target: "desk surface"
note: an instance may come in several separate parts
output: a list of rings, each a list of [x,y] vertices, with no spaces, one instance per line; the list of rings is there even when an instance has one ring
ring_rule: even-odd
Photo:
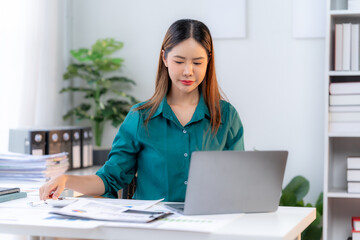
[[[278,212],[257,214],[239,214],[234,221],[211,233],[171,230],[138,228],[101,226],[94,228],[87,229],[75,228],[68,228],[56,226],[41,226],[28,222],[24,224],[8,221],[0,221],[0,233],[16,234],[38,236],[73,238],[100,239],[149,239],[166,240],[170,239],[175,240],[192,239],[233,240],[231,239],[244,240],[267,239],[271,240],[280,239],[293,240],[316,218],[316,210],[311,208],[279,207]],[[0,211],[5,208],[0,206]],[[34,209],[34,214],[36,214],[37,209]]]
[[[272,213],[246,214],[238,214],[235,220],[211,233],[171,230],[122,227],[117,227],[101,226],[89,229],[73,228],[67,228],[56,226],[40,226],[29,223],[25,225],[9,221],[0,221],[0,233],[16,234],[36,236],[61,237],[68,238],[105,239],[141,239],[174,240],[193,239],[230,240],[234,239],[241,240],[273,240],[277,239],[292,240],[296,239],[316,217],[316,212],[315,208],[290,207],[279,207],[278,211]],[[0,203],[0,215],[2,209],[8,208]],[[9,183],[0,182],[0,185],[5,185],[10,186]],[[37,208],[31,210],[36,214]],[[27,183],[25,187],[29,187],[29,183]],[[35,185],[36,188],[42,184]],[[28,201],[30,200],[24,199],[22,201]],[[89,169],[91,172],[95,169]],[[21,201],[20,199],[13,201]],[[17,183],[12,182],[12,185]]]

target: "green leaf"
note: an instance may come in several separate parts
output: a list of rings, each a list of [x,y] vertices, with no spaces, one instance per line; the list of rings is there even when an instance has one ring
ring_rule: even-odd
[[[84,62],[91,61],[91,59],[88,54],[89,50],[85,48],[81,48],[78,50],[71,50],[70,52],[73,57],[80,62]]]
[[[83,97],[86,98],[95,98],[96,91],[94,89],[91,93],[90,91]],[[103,95],[107,93],[108,89],[104,88],[102,88],[101,90],[100,88],[99,96]]]
[[[301,235],[301,239],[304,240],[314,240],[318,239],[320,240],[322,235],[322,228],[318,226],[312,226],[310,225],[309,227],[305,229]]]
[[[94,65],[99,69],[106,72],[118,70],[121,66],[121,64],[115,63],[113,62],[111,58],[101,58],[103,59],[98,59],[94,60]]]
[[[76,117],[78,120],[89,119],[91,118],[91,115],[88,114],[88,112],[91,108],[91,105],[86,103],[84,103],[68,111],[63,117],[64,121],[65,120],[71,116],[76,116]]]
[[[128,78],[124,77],[118,77],[114,76],[116,77],[111,77],[106,80],[108,80],[112,82],[119,82],[130,83],[134,85],[136,85],[136,83],[132,80]]]
[[[323,192],[321,192],[316,202],[315,206],[320,215],[322,216],[323,212]]]
[[[115,64],[116,64],[120,65],[124,60],[121,58],[112,58],[111,61]]]
[[[94,90],[90,88],[80,87],[65,87],[67,88],[62,88],[60,91],[60,93],[69,92],[83,92],[87,93],[87,94],[95,92],[94,91]]]
[[[129,95],[122,91],[117,91],[119,90],[112,89],[112,93],[113,92],[117,95],[129,100],[131,102],[129,103],[135,104],[139,102],[136,98],[130,95]]]
[[[297,202],[301,201],[306,195],[308,193],[310,185],[308,180],[306,179],[302,176],[297,176],[293,178],[288,185],[284,188],[283,193],[285,192],[286,193],[290,192],[295,194],[296,196]]]
[[[278,205],[283,206],[295,206],[297,202],[296,199],[296,195],[294,193],[290,192],[283,192],[281,197],[280,200],[280,204]]]
[[[117,41],[112,38],[108,38],[104,39],[101,39],[97,41],[96,42],[92,47],[92,51],[95,52],[100,53],[104,55],[109,55],[115,52],[123,47],[123,43],[119,41]]]

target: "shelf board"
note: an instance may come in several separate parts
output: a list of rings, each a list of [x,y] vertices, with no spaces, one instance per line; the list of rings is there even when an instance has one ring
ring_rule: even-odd
[[[348,193],[346,189],[331,189],[327,194],[328,198],[359,198],[360,200],[360,193]]]
[[[329,71],[328,74],[330,76],[360,76],[360,71]]]
[[[360,12],[359,10],[353,11],[355,10],[331,10],[330,12],[330,16],[339,17],[353,17],[360,16]]]
[[[328,137],[360,137],[360,132],[329,132],[328,135]]]

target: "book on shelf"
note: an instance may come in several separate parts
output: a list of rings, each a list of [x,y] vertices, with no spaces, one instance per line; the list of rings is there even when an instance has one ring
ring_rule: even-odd
[[[360,106],[330,106],[329,108],[329,112],[360,112]]]
[[[360,170],[356,169],[357,170],[353,169],[348,169],[347,172],[347,181],[352,182],[357,182],[359,181],[360,183]]]
[[[360,169],[360,156],[350,156],[348,157],[347,158],[347,169]]]
[[[360,240],[360,217],[352,217],[352,240]]]
[[[343,66],[343,54],[342,56],[343,50],[342,51],[343,43],[343,25],[341,24],[335,24],[335,60],[334,58],[335,66],[335,71],[341,71]]]
[[[360,95],[353,94],[351,95],[331,95],[329,96],[330,100],[330,106],[347,106],[360,105]]]
[[[342,83],[331,83],[330,86],[330,94],[333,95],[353,95],[360,94],[360,82],[346,82]]]
[[[348,193],[360,193],[360,182],[347,182],[348,187],[347,191],[348,189]]]
[[[329,121],[334,122],[360,122],[360,112],[330,112],[329,115]]]
[[[359,24],[352,24],[351,27],[351,71],[359,71],[359,31]]]
[[[22,198],[23,198],[27,197],[27,193],[25,192],[14,192],[16,193],[12,193],[1,195],[0,198],[0,203],[3,202],[17,199]]]
[[[360,133],[360,122],[329,122],[329,132],[352,132],[350,133],[356,132]]]
[[[353,10],[351,11],[360,10],[360,1],[358,0],[348,0],[348,10]]]
[[[342,49],[343,51],[342,56],[343,54],[343,63],[342,70],[345,71],[350,71],[351,50],[351,23],[343,23],[343,42],[342,40],[343,45]]]

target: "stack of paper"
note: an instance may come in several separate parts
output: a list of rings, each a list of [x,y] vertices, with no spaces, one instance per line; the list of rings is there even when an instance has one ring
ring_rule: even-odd
[[[45,181],[57,176],[64,174],[67,170],[69,166],[68,153],[62,153],[50,155],[44,155],[38,156],[25,154],[9,153],[0,153],[0,179],[13,180]]]

